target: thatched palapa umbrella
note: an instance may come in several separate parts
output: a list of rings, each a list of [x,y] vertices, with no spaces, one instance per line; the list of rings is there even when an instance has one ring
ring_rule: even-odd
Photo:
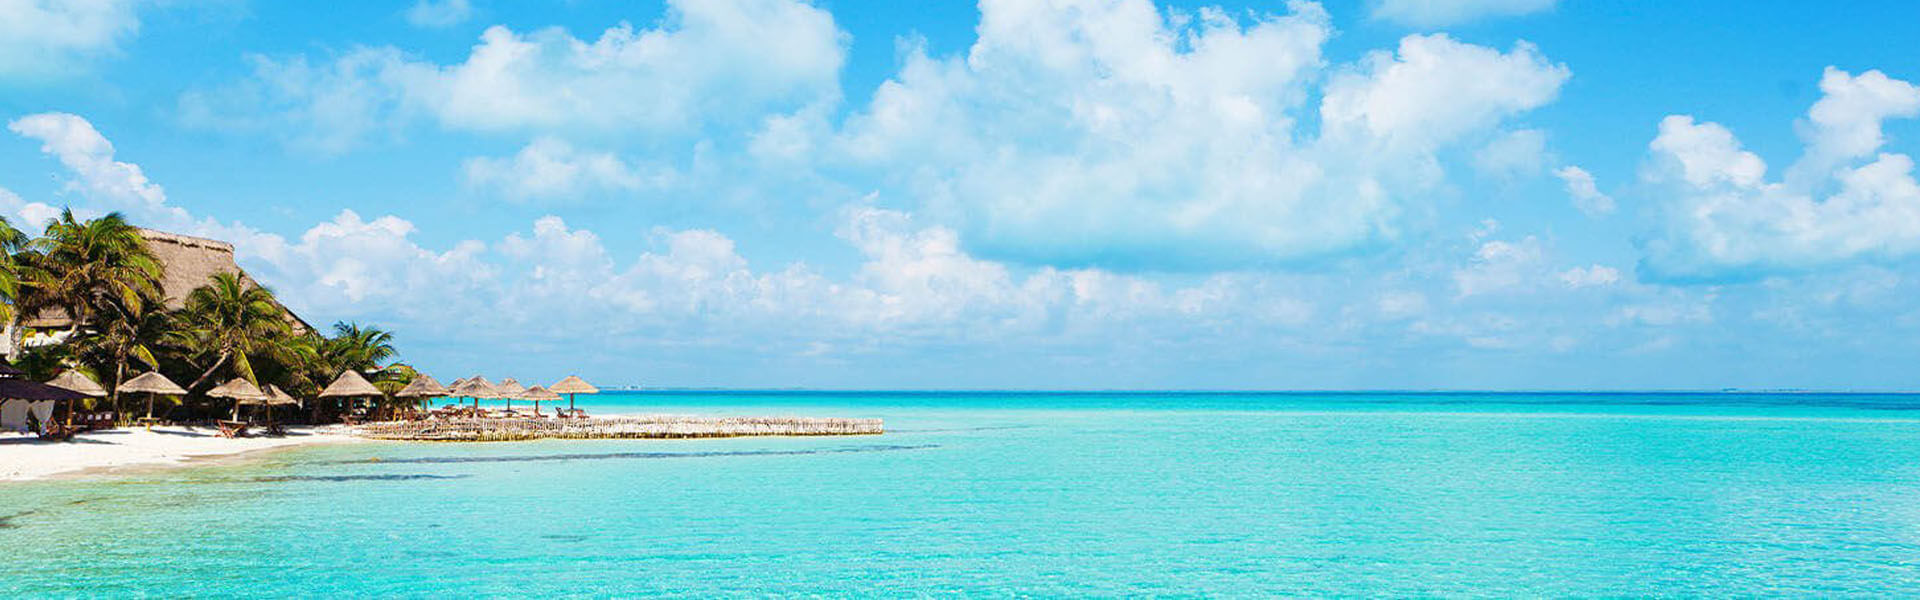
[[[187,391],[155,371],[150,371],[124,382],[117,388],[121,392],[143,392],[148,394],[147,411],[147,418],[151,419],[153,415],[154,396],[158,394],[175,395],[186,395]]]
[[[498,393],[494,385],[483,377],[484,376],[476,376],[466,379],[452,389],[452,393],[474,399],[474,409],[479,409],[479,399],[484,397],[489,398],[495,397]]]
[[[521,398],[533,401],[535,405],[535,414],[539,413],[539,403],[542,401],[558,401],[561,396],[541,386],[536,385],[521,394]]]
[[[350,369],[343,372],[318,395],[323,398],[383,397],[383,393],[368,381],[359,372]]]
[[[574,411],[574,394],[597,394],[600,390],[577,376],[570,375],[552,386],[550,390],[559,394],[567,394],[569,403],[569,411]]]
[[[503,378],[500,383],[495,388],[499,397],[506,400],[506,409],[511,410],[512,399],[519,398],[527,389],[513,378]]]
[[[265,399],[269,396],[252,382],[245,379],[237,377],[208,391],[207,396],[212,397],[233,399],[235,403],[232,421],[239,421],[239,408],[241,404],[249,401]]]
[[[66,369],[51,380],[45,382],[49,385],[73,391],[95,398],[104,397],[108,395],[106,390],[98,383],[84,374],[72,369]]]
[[[235,405],[256,405],[265,407],[267,412],[267,421],[270,427],[275,421],[272,406],[298,405],[299,401],[283,391],[275,385],[269,384],[263,392],[263,398],[252,398],[239,400]]]
[[[414,379],[395,394],[396,397],[405,398],[412,398],[418,401],[433,397],[441,397],[449,395],[449,390],[439,384],[439,382],[430,376],[423,373],[416,375]]]

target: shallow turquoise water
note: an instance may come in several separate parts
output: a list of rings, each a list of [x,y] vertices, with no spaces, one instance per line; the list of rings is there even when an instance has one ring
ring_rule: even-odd
[[[1920,398],[1896,396],[1345,394],[645,394],[583,396],[582,404],[601,413],[632,412],[883,417],[889,435],[851,438],[363,445],[299,449],[231,463],[113,478],[0,486],[0,593],[36,595],[367,595],[390,596],[539,595],[1111,596],[1116,595],[1892,595],[1920,594]]]

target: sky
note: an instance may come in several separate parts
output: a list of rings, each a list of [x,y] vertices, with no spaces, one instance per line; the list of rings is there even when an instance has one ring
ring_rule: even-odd
[[[234,242],[240,263],[310,322],[352,321],[394,330],[404,360],[445,379],[476,373],[538,382],[576,373],[603,385],[905,389],[1920,389],[1920,192],[1911,155],[1920,150],[1920,55],[1910,37],[1920,3],[1620,2],[1569,0],[1420,0],[1298,1],[1006,0],[911,2],[772,0],[282,3],[235,0],[0,0],[0,215],[33,232],[63,206],[89,216],[118,210],[143,226]]]

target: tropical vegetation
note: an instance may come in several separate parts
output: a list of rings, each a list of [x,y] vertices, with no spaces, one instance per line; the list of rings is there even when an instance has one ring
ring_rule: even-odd
[[[28,344],[24,325],[9,326],[15,365],[36,380],[46,380],[68,367],[90,375],[110,392],[105,401],[124,416],[119,384],[142,371],[157,370],[189,390],[168,409],[177,419],[216,415],[233,408],[232,401],[207,397],[207,391],[238,376],[263,388],[271,384],[297,397],[312,399],[344,370],[359,371],[388,395],[388,409],[397,409],[390,396],[413,379],[413,369],[393,361],[397,354],[391,331],[355,323],[335,323],[330,334],[311,330],[287,312],[270,290],[234,273],[217,273],[170,306],[163,287],[166,266],[157,258],[138,229],[117,213],[84,220],[68,210],[49,223],[42,234],[31,237],[0,217],[0,319],[20,324],[39,314],[63,314],[69,317],[58,331],[42,331]],[[317,402],[314,418],[326,417]]]

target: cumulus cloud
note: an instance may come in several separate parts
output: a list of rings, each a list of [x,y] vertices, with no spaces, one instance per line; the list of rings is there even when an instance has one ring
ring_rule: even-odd
[[[1680,115],[1666,117],[1650,147],[1653,159],[1648,178],[1668,191],[1666,231],[1646,245],[1645,263],[1656,276],[1674,279],[1714,279],[1798,270],[1858,260],[1889,260],[1911,256],[1920,249],[1920,186],[1914,179],[1911,156],[1878,151],[1885,142],[1880,125],[1886,119],[1920,115],[1920,89],[1872,70],[1857,77],[1830,67],[1820,83],[1825,95],[1816,103],[1801,131],[1808,147],[1801,160],[1789,168],[1783,180],[1769,181],[1765,160],[1743,148],[1732,132],[1721,125]]]
[[[919,213],[956,226],[970,245],[990,256],[1046,265],[1181,269],[1274,264],[1361,248],[1398,237],[1404,199],[1431,189],[1441,177],[1435,153],[1552,99],[1568,73],[1523,42],[1507,53],[1438,36],[1409,36],[1396,51],[1373,52],[1359,64],[1339,70],[1324,87],[1317,135],[1298,126],[1327,70],[1320,48],[1332,33],[1329,17],[1317,3],[1292,2],[1287,13],[1239,16],[1213,8],[1192,15],[1162,14],[1147,0],[1021,2],[983,1],[978,41],[963,55],[937,59],[910,45],[900,72],[878,88],[869,104],[848,118],[835,143],[857,165],[877,167],[892,193],[917,205]]]
[[[828,12],[801,0],[677,0],[668,3],[666,16],[656,28],[638,29],[624,22],[605,30],[595,39],[580,39],[558,26],[521,33],[503,26],[488,27],[465,59],[448,65],[420,59],[392,47],[355,48],[315,66],[304,55],[282,59],[255,56],[255,76],[231,87],[191,92],[181,99],[190,122],[212,127],[232,126],[234,120],[247,120],[253,129],[298,124],[305,127],[289,134],[290,142],[336,153],[383,131],[396,136],[405,124],[424,118],[449,129],[488,132],[570,133],[575,136],[609,138],[635,132],[658,136],[686,135],[709,124],[798,109],[813,104],[838,102],[838,73],[845,56],[845,39]]]
[[[137,33],[140,25],[136,9],[141,0],[0,0],[0,79],[15,78],[35,79],[58,76],[84,65],[88,60],[117,51],[119,43]]]
[[[1375,0],[1372,5],[1372,17],[1411,27],[1439,27],[1459,24],[1483,18],[1526,15],[1551,9],[1557,0]]]
[[[511,157],[475,157],[463,162],[463,173],[468,185],[495,191],[508,198],[519,200],[545,200],[573,198],[592,193],[660,188],[669,184],[677,177],[670,168],[633,164],[611,153],[579,150],[558,138],[542,137],[530,143]]]
[[[115,160],[114,146],[85,119],[69,113],[40,113],[22,117],[9,122],[8,129],[21,136],[42,142],[41,151],[56,158],[73,176],[64,185],[65,190],[103,201],[110,210],[124,211],[143,218],[179,223],[186,219],[185,211],[167,205],[163,188],[149,180],[138,165]]]
[[[1616,205],[1614,199],[1600,191],[1592,175],[1578,166],[1568,165],[1555,170],[1553,174],[1564,183],[1568,194],[1573,198],[1574,204],[1580,211],[1589,216],[1603,216],[1614,212]]]
[[[460,24],[471,18],[473,10],[469,0],[417,0],[405,13],[406,20],[414,26],[428,28],[442,28]]]

